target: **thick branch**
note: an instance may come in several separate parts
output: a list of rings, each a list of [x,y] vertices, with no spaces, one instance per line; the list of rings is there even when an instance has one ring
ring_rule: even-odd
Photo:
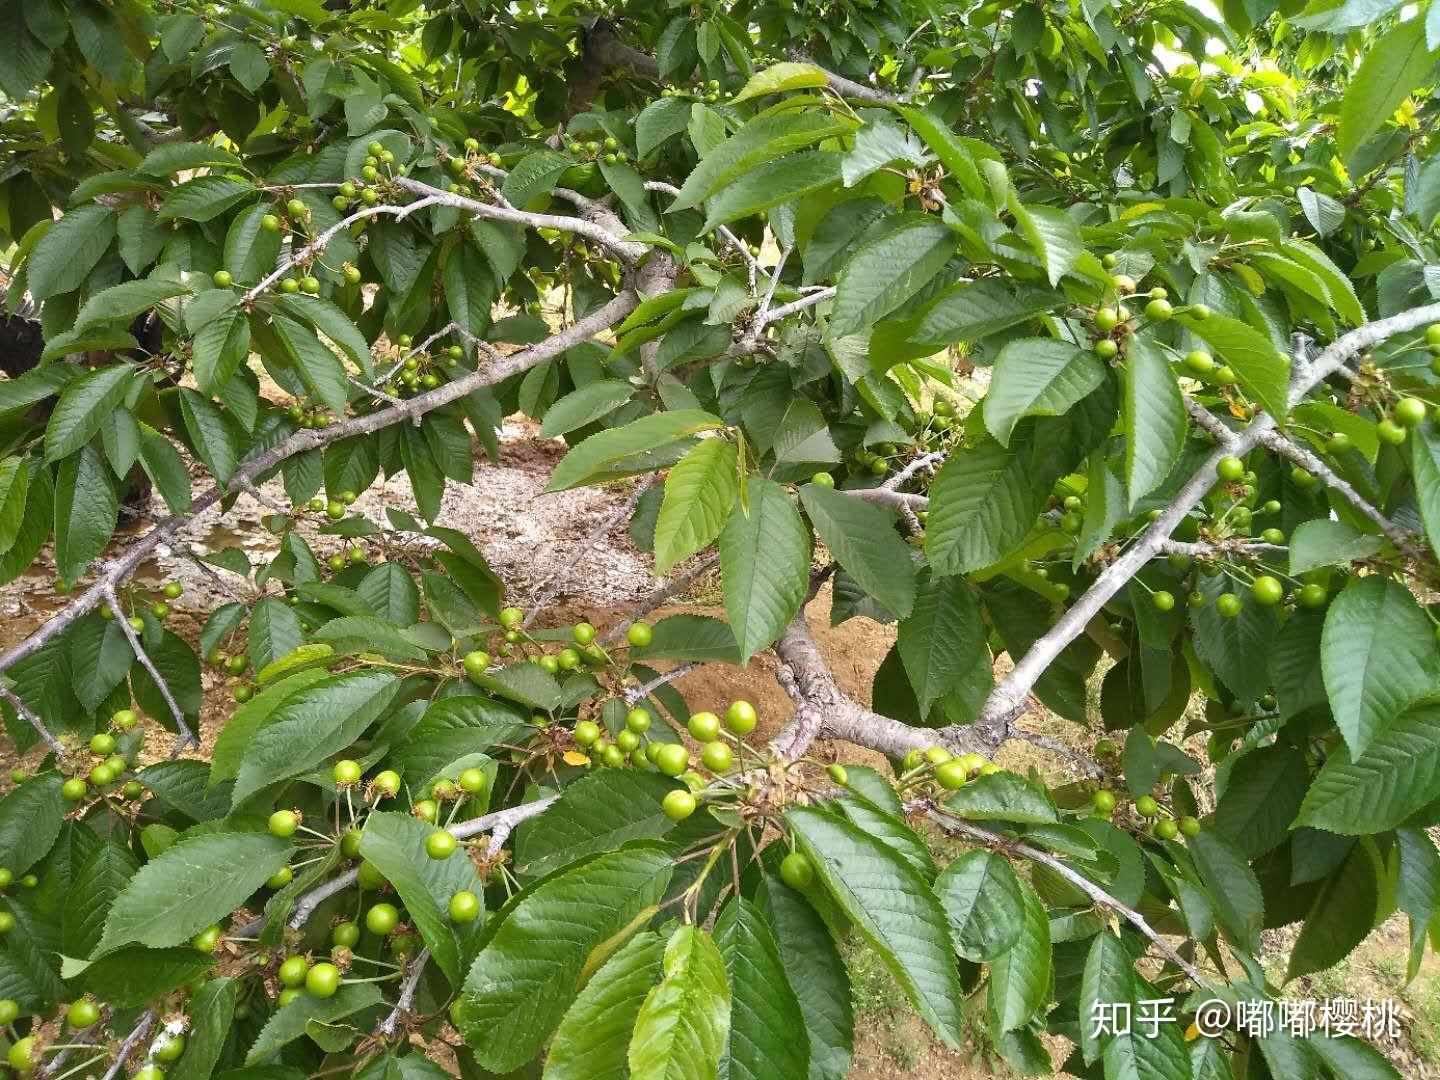
[[[1045,866],[1063,877],[1098,905],[1113,911],[1131,924],[1199,987],[1207,986],[1207,982],[1198,969],[1186,960],[1152,928],[1142,915],[1120,901],[1059,859],[1049,853],[983,828],[942,810],[931,810],[930,817],[947,831],[961,834],[994,846],[1003,854],[1015,854]]]
[[[0,655],[0,672],[34,653],[99,603],[142,564],[151,552],[197,516],[294,455],[354,436],[372,433],[453,402],[481,388],[491,386],[555,356],[605,330],[630,313],[638,302],[634,292],[626,290],[602,307],[551,338],[486,365],[461,378],[407,400],[407,409],[387,408],[319,429],[301,429],[268,451],[243,463],[227,486],[217,485],[194,500],[189,513],[168,517],[109,564],[97,580],[17,646]]]
[[[908,752],[940,745],[954,753],[993,753],[1008,735],[1008,722],[953,726],[937,729],[918,728],[881,715],[861,706],[839,688],[810,631],[802,608],[774,646],[783,666],[777,676],[798,707],[790,723],[772,740],[771,747],[780,757],[793,760],[803,755],[816,738],[840,739],[880,752],[892,758],[901,758]]]
[[[491,833],[487,848],[487,855],[491,858],[497,855],[512,831],[519,824],[544,812],[560,797],[556,794],[544,797],[452,826],[450,830],[456,837],[463,839],[487,832]]]

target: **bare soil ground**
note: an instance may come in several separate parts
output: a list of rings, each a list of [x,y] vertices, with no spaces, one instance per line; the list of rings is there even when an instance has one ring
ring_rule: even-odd
[[[508,585],[510,601],[523,605],[544,591],[553,573],[573,562],[577,542],[610,517],[629,495],[629,484],[546,495],[543,485],[565,449],[559,442],[537,442],[532,424],[508,422],[498,464],[478,460],[473,486],[449,485],[439,522],[470,535]],[[851,1080],[965,1080],[1012,1075],[1004,1065],[984,1058],[981,1038],[963,1053],[949,1050],[932,1037],[872,952],[850,946],[859,1037]],[[1341,967],[1290,987],[1291,997],[1397,997],[1406,1037],[1386,1050],[1407,1080],[1440,1076],[1440,985],[1433,956],[1415,981],[1404,987],[1405,927],[1391,918]],[[572,569],[540,624],[562,626],[584,617],[603,628],[620,619],[654,584],[649,557],[632,546],[621,523]],[[868,703],[874,674],[894,639],[894,629],[859,618],[830,627],[828,590],[808,610],[808,618],[841,686],[856,699]],[[739,696],[753,701],[762,715],[761,736],[780,728],[793,709],[773,677],[775,658],[761,654],[744,669],[712,663],[675,683],[692,707],[718,709]],[[232,574],[203,572],[181,549],[165,548],[135,578],[136,585],[152,590],[168,579],[186,586],[168,626],[193,641],[207,613],[225,600],[258,598],[253,586]],[[245,497],[222,520],[213,510],[185,531],[187,549],[197,555],[237,546],[257,565],[278,548],[261,521],[272,509]],[[0,590],[0,647],[12,646],[39,625],[65,601],[53,592],[53,567],[48,550],[24,576]],[[383,525],[386,506],[413,511],[410,489],[403,475],[362,494],[355,508]],[[208,744],[233,710],[224,678],[206,667],[207,713],[201,717],[202,737]],[[1072,776],[1065,760],[1018,742],[1000,753],[1002,763],[1021,770],[1032,765],[1056,780]],[[1099,734],[1043,714],[1025,723],[1079,750],[1089,750]],[[668,610],[719,612],[718,582],[704,578]],[[1270,934],[1268,965],[1279,979],[1293,934]],[[339,539],[318,534],[318,521],[304,529],[321,559],[342,547]],[[878,763],[867,750],[821,746],[817,756]],[[289,505],[282,486],[276,479],[262,489],[269,501]],[[168,734],[155,727],[149,745],[158,756],[168,749]],[[0,762],[14,762],[14,750],[0,736]],[[1063,1062],[1069,1045],[1054,1039],[1051,1058]],[[365,541],[378,556],[387,542]]]

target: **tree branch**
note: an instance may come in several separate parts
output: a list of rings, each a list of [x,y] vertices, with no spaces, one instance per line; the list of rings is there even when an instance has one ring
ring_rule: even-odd
[[[64,759],[67,755],[63,745],[47,728],[37,714],[30,709],[22,699],[1,682],[0,685],[0,696],[10,703],[20,717],[26,720],[46,744],[59,758]]]
[[[649,696],[656,690],[692,672],[702,665],[695,661],[687,661],[643,684],[628,689],[623,693],[627,705],[633,706],[643,699]]]
[[[526,212],[507,206],[488,203],[442,190],[406,177],[398,177],[393,181],[403,189],[422,196],[431,204],[449,206],[479,217],[521,225],[532,228],[551,228],[583,237],[604,248],[618,260],[628,266],[637,263],[650,249],[642,244],[623,240],[612,231],[597,222],[581,217]]]
[[[147,1010],[140,1017],[135,1026],[122,1043],[109,1067],[100,1080],[113,1080],[122,1070],[128,1057],[140,1041],[145,1038],[156,1019],[155,1010]]]
[[[1318,456],[1278,431],[1270,431],[1261,436],[1261,444],[1314,475],[1338,493],[1361,513],[1371,520],[1398,549],[1417,561],[1426,561],[1429,555],[1409,531],[1397,524],[1366,499],[1349,483],[1342,478]]]
[[[31,655],[104,600],[107,594],[136,570],[156,547],[167,541],[194,518],[292,456],[352,436],[372,433],[407,419],[409,415],[425,413],[463,397],[480,388],[491,386],[557,355],[603,331],[630,313],[638,302],[634,291],[627,290],[562,332],[535,345],[494,361],[456,380],[407,400],[408,409],[386,408],[319,429],[301,429],[271,449],[244,462],[227,485],[217,485],[193,501],[190,512],[166,518],[109,564],[99,578],[22,642],[0,656],[0,672]]]
[[[131,625],[112,586],[106,589],[104,597],[107,604],[128,642],[135,656],[157,687],[176,724],[179,738],[172,748],[169,757],[173,760],[188,747],[198,745],[198,741],[189,727],[183,713],[175,699],[166,680],[147,653],[137,633]]]
[[[1274,416],[1259,414],[1241,431],[1231,432],[1215,419],[1199,421],[1217,437],[1217,447],[1174,497],[1173,501],[1130,548],[1098,576],[1093,583],[1017,663],[986,700],[978,722],[994,722],[1017,714],[1039,677],[1102,608],[1162,547],[1187,513],[1204,498],[1216,481],[1215,467],[1222,456],[1241,456],[1274,438],[1277,426]],[[1288,407],[1295,407],[1313,387],[1355,355],[1385,339],[1440,320],[1440,302],[1365,325],[1342,336],[1306,364],[1296,365],[1288,395]],[[1415,551],[1408,536],[1402,550]],[[1191,414],[1196,415],[1196,406],[1190,405]]]
[[[931,809],[927,815],[948,832],[961,834],[995,847],[1002,855],[1015,854],[1046,867],[1063,877],[1098,905],[1110,910],[1123,918],[1160,950],[1163,955],[1181,970],[1200,988],[1208,984],[1199,970],[1186,960],[1152,928],[1141,914],[1123,903],[1059,859],[1047,852],[973,824],[942,809]]]
[[[430,956],[428,948],[422,948],[407,965],[406,972],[396,1003],[392,1010],[379,1024],[376,1029],[376,1034],[386,1039],[393,1038],[401,1016],[411,1010],[420,980]]]
[[[719,555],[712,553],[681,574],[659,584],[636,605],[629,617],[613,626],[601,638],[602,644],[610,644],[619,640],[633,622],[662,605],[675,596],[682,593],[713,568],[719,561]]]

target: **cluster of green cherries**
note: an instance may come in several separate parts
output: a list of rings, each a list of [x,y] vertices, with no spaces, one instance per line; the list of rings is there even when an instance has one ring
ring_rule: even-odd
[[[171,602],[180,598],[183,594],[183,586],[177,582],[167,582],[162,585],[158,595],[149,601],[147,611],[155,620],[163,622],[172,613]],[[145,631],[145,620],[139,615],[130,615],[126,620],[132,630],[139,635]],[[107,621],[115,619],[114,611],[106,604],[98,609],[100,617]],[[57,591],[64,593],[69,591],[68,585],[62,589],[57,581]]]
[[[44,1055],[75,1049],[97,1052],[101,1055],[83,1063],[79,1069],[101,1064],[109,1052],[103,1041],[42,1046],[38,1035],[30,1034],[13,1042],[7,1053],[6,1062],[18,1075],[29,1076],[42,1064]],[[149,1046],[146,1064],[132,1074],[130,1080],[164,1080],[164,1066],[179,1060],[187,1047],[184,1033],[163,1031]],[[78,1035],[100,1023],[104,1015],[105,1006],[87,993],[63,1008],[63,1024],[72,1033]],[[20,1007],[14,999],[0,999],[0,1027],[6,1027],[20,1017]]]
[[[1150,835],[1160,840],[1172,841],[1182,835],[1189,839],[1197,836],[1202,830],[1201,822],[1193,816],[1175,814],[1165,807],[1151,794],[1144,794],[1134,800],[1134,810],[1140,819],[1149,823],[1148,830]],[[1113,791],[1103,787],[1092,793],[1091,804],[1094,816],[1109,821],[1121,804]],[[1112,740],[1102,739],[1096,744],[1096,755],[1103,758],[1116,756],[1117,750]]]
[[[15,928],[16,921],[12,912],[0,908],[0,938],[9,933]],[[7,867],[0,867],[0,895],[4,895],[16,882],[13,871]],[[18,882],[21,887],[27,889],[33,889],[40,883],[37,876],[33,874],[26,874],[21,877]],[[19,780],[24,780],[24,774],[22,770],[15,770],[19,775]],[[0,1027],[10,1021],[0,1020]]]
[[[93,735],[88,742],[88,751],[97,761],[87,769],[79,762],[66,765],[82,770],[68,777],[61,785],[61,795],[67,802],[78,803],[92,796],[107,796],[114,792],[127,801],[139,800],[144,793],[143,784],[133,777],[122,782],[117,790],[114,785],[130,771],[133,761],[119,752],[116,736],[107,730]],[[131,753],[137,753],[143,744],[143,732],[133,732],[140,718],[134,710],[127,708],[113,712],[110,721],[110,728],[122,734],[134,733]]]
[[[697,82],[694,86],[684,87],[666,87],[662,89],[660,96],[693,100],[693,101],[713,104],[732,96],[729,92],[722,90],[719,80],[712,80]]]
[[[465,155],[452,155],[446,161],[446,168],[456,179],[450,183],[448,189],[450,193],[468,197],[474,194],[473,188],[462,180],[471,174],[472,165],[487,165],[497,168],[502,164],[501,155],[493,151],[486,151],[476,138],[471,137],[464,140]]]
[[[445,370],[457,368],[464,356],[464,348],[458,344],[451,344],[433,356],[428,353],[407,355],[400,361],[398,369],[382,388],[387,395],[404,399],[439,387],[445,380]],[[401,350],[412,348],[412,337],[408,334],[399,334],[395,342]]]
[[[571,154],[586,158],[593,162],[601,162],[607,165],[614,165],[628,160],[628,153],[616,138],[608,136],[600,140],[581,140],[574,138],[566,138],[564,146]]]
[[[498,617],[502,641],[495,649],[497,657],[510,658],[519,650],[528,662],[535,663],[550,675],[575,671],[583,666],[602,667],[611,662],[611,657],[597,640],[598,632],[591,622],[582,621],[571,627],[573,645],[568,645],[553,653],[545,652],[543,643],[529,634],[524,626],[524,611],[516,607],[508,607],[501,610]],[[467,652],[461,660],[465,673],[476,681],[486,674],[492,663],[491,654],[482,648]],[[630,647],[643,648],[653,641],[653,629],[646,623],[635,620],[627,629],[626,638]],[[528,651],[532,647],[541,650],[533,653]]]
[[[1110,285],[1117,298],[1114,303],[1102,305],[1094,310],[1091,316],[1091,323],[1096,336],[1092,346],[1095,355],[1103,361],[1115,360],[1121,352],[1121,341],[1139,328],[1134,315],[1127,308],[1121,298],[1134,295],[1138,286],[1132,277],[1122,273],[1110,275]],[[1194,318],[1202,320],[1210,316],[1211,310],[1204,303],[1178,306],[1171,305],[1166,288],[1156,286],[1145,295],[1147,302],[1143,310],[1145,318],[1152,323],[1168,322],[1177,314],[1187,313]],[[1112,269],[1118,262],[1113,255],[1106,255],[1102,260],[1107,270]]]
[[[731,771],[737,759],[737,748],[743,753],[743,739],[757,727],[758,714],[753,704],[742,699],[731,703],[722,718],[712,711],[698,711],[689,717],[686,727],[691,737],[701,744],[695,759],[686,745],[678,741],[662,741],[649,736],[652,720],[649,710],[637,706],[627,712],[624,728],[614,734],[612,741],[595,721],[586,719],[578,721],[571,734],[575,745],[594,761],[611,768],[622,768],[628,763],[638,768],[653,768],[668,777],[685,779],[688,787],[668,792],[662,803],[662,810],[671,820],[681,821],[691,816],[700,805],[694,791],[703,789],[707,781],[692,769],[696,762],[713,775],[722,776]]]

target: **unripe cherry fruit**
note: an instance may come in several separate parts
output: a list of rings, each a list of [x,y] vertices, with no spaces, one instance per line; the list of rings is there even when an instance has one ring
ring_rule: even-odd
[[[427,855],[431,858],[437,860],[443,860],[448,858],[456,851],[457,841],[453,834],[446,830],[442,829],[431,833],[426,837],[424,844]]]
[[[797,851],[791,851],[781,862],[780,875],[783,882],[792,889],[803,890],[812,883],[814,876],[814,866],[807,856]]]
[[[725,715],[725,726],[732,733],[741,736],[747,735],[756,727],[758,720],[758,715],[754,707],[750,702],[743,700],[737,700],[730,705]]]
[[[705,743],[718,738],[721,725],[720,719],[715,713],[707,711],[701,711],[692,714],[687,723],[687,731],[698,741]]]
[[[627,640],[632,647],[642,648],[648,646],[653,639],[653,630],[647,623],[636,621],[629,626],[626,634]]]
[[[681,789],[669,791],[662,801],[662,810],[667,818],[676,822],[684,820],[692,815],[697,808],[698,804],[694,795],[687,790]]]
[[[341,981],[340,971],[335,965],[328,962],[322,962],[313,966],[306,974],[304,982],[306,992],[315,998],[329,998],[337,992]]]
[[[450,921],[457,924],[466,924],[474,921],[480,915],[481,905],[478,897],[474,892],[463,890],[453,894],[449,902],[448,911]]]

